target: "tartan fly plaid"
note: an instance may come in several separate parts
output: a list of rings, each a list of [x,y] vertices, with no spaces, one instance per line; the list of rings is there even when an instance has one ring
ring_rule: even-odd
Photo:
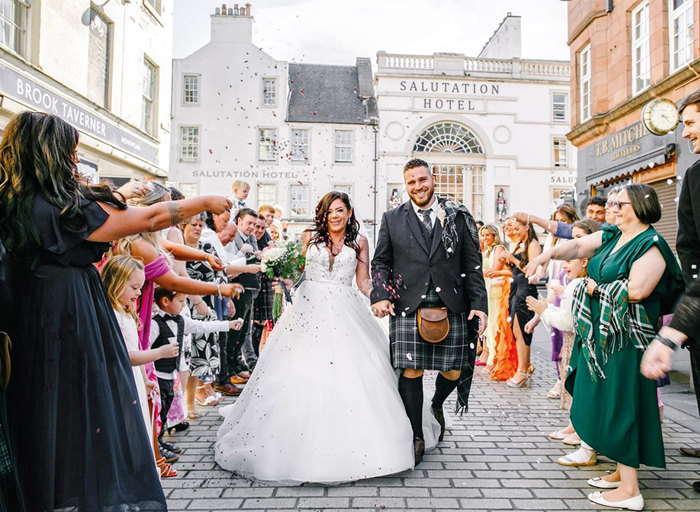
[[[462,373],[458,386],[457,412],[461,413],[466,411],[473,373],[478,336],[475,322],[468,322],[466,313],[449,313],[450,330],[446,339],[439,343],[428,343],[421,338],[417,329],[417,311],[410,314],[397,311],[396,316],[390,317],[390,346],[393,368],[402,368],[446,371],[460,369]],[[419,307],[444,307],[435,290],[431,287]]]
[[[628,302],[628,283],[626,279],[600,284],[598,288],[600,292],[600,319],[597,328],[599,333],[598,342],[596,343],[589,296],[586,291],[588,281],[584,279],[576,286],[572,305],[576,330],[576,340],[581,342],[581,349],[593,380],[605,377],[604,368],[610,355],[631,343],[635,348],[644,351],[655,335],[655,330],[649,322],[646,310],[642,304]]]

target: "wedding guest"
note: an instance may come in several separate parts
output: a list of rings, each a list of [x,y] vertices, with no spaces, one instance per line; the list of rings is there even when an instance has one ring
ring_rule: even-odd
[[[641,376],[639,369],[644,349],[651,340],[658,317],[668,312],[682,285],[680,270],[673,254],[665,241],[651,225],[661,218],[661,207],[655,190],[650,185],[635,183],[623,187],[612,205],[616,215],[616,226],[604,225],[598,233],[564,243],[531,260],[525,273],[534,273],[536,266],[545,264],[553,257],[559,259],[590,258],[586,283],[577,287],[574,296],[574,308],[577,318],[576,339],[570,361],[572,369],[566,381],[566,389],[574,396],[570,415],[574,428],[582,440],[581,449],[563,459],[580,464],[595,464],[597,452],[619,463],[614,474],[587,481],[590,485],[615,491],[588,494],[589,499],[595,503],[613,507],[642,510],[644,502],[638,483],[637,469],[640,464],[665,468],[664,450],[656,398],[656,383]]]
[[[248,208],[246,203],[250,190],[250,185],[246,182],[241,180],[237,180],[232,183],[232,189],[233,197],[232,195],[233,208],[237,211],[244,208]]]
[[[5,128],[0,145],[0,235],[13,264],[11,289],[14,311],[6,330],[13,340],[12,372],[31,378],[11,379],[7,392],[10,448],[22,501],[15,510],[26,511],[65,509],[98,510],[134,508],[166,511],[167,506],[151,454],[128,354],[108,297],[94,263],[100,261],[112,241],[147,230],[163,229],[205,209],[220,211],[230,206],[227,199],[208,196],[174,203],[167,202],[144,208],[130,208],[106,185],[88,186],[76,170],[79,131],[55,115],[26,111],[13,117]]]
[[[276,211],[274,206],[266,204],[258,205],[258,213],[260,217],[264,220],[266,224],[266,228],[270,228],[275,218],[275,213]]]
[[[510,266],[513,274],[510,285],[509,310],[509,319],[514,337],[516,341],[518,360],[518,369],[515,376],[511,377],[507,382],[508,387],[520,388],[529,387],[534,369],[530,363],[530,347],[532,340],[532,334],[525,332],[524,327],[535,316],[526,306],[526,296],[538,297],[535,285],[530,283],[523,270],[528,263],[534,258],[541,254],[542,250],[537,240],[532,224],[524,224],[514,218],[509,218],[507,222],[509,229],[509,235],[514,245],[512,252],[505,251],[500,258],[501,262]]]
[[[558,222],[554,220],[547,220],[536,216],[521,212],[517,212],[512,215],[521,223],[532,223],[553,234],[557,239],[572,239],[571,224],[564,222]],[[606,199],[601,196],[593,196],[586,202],[585,214],[585,218],[591,219],[595,221],[600,225],[606,222]]]
[[[260,343],[264,329],[268,326],[271,328],[274,324],[273,313],[273,303],[275,292],[271,280],[264,273],[260,273],[260,291],[254,301],[253,306],[253,323],[250,335],[251,342],[255,358],[259,357],[260,349]],[[264,242],[266,233],[265,228],[265,221],[258,219],[255,232],[259,247],[263,248],[267,246]],[[272,228],[274,223],[279,221],[273,220]]]
[[[698,278],[700,265],[700,177],[700,159],[688,168],[683,178],[678,204],[678,234],[676,246],[682,269],[687,293],[680,299],[671,322],[660,330],[658,337],[648,348],[642,361],[642,373],[649,378],[660,378],[671,370],[671,349],[676,350],[681,343],[689,350],[692,375],[698,407],[700,409],[700,328],[698,321],[700,317],[700,282]],[[700,90],[684,98],[679,105],[684,126],[682,136],[689,140],[693,153],[700,154]],[[700,457],[700,448],[682,446],[681,451],[685,456]],[[692,483],[695,491],[700,492],[700,480]]]
[[[500,316],[500,307],[505,279],[499,272],[503,270],[504,266],[500,261],[500,257],[505,251],[497,227],[492,225],[486,225],[479,229],[480,242],[483,257],[482,270],[484,274],[488,296],[488,319],[485,333],[485,347],[476,365],[485,365],[488,372],[493,371],[494,359],[496,352],[496,339],[498,335]],[[507,309],[503,318],[507,318]]]
[[[274,219],[272,224],[269,229],[271,241],[275,242],[280,239],[283,229],[282,225],[280,221],[276,219]]]

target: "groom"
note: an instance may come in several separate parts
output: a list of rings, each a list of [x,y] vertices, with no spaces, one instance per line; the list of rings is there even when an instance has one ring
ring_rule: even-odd
[[[402,371],[399,381],[399,391],[413,429],[416,466],[420,462],[425,447],[422,426],[423,387],[422,378],[424,369],[439,370],[432,402],[432,411],[441,427],[440,441],[445,431],[443,404],[455,387],[458,393],[457,409],[460,413],[466,410],[473,373],[478,336],[486,327],[487,296],[481,266],[481,258],[475,221],[466,208],[434,195],[434,180],[427,162],[413,158],[404,166],[404,181],[410,201],[383,214],[372,265],[373,289],[371,297],[373,313],[379,318],[390,315],[390,336],[392,365]],[[447,307],[450,326],[449,334],[441,343],[428,343],[417,333],[417,310],[424,307]]]

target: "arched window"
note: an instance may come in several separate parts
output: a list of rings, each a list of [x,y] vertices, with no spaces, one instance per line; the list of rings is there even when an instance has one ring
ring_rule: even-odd
[[[481,143],[474,133],[463,126],[455,123],[447,122],[433,125],[424,130],[417,139],[412,152],[455,153],[464,153],[483,154],[483,149]]]

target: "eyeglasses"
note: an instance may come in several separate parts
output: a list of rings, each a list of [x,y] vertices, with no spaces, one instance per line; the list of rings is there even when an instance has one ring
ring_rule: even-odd
[[[622,208],[623,205],[629,205],[633,204],[631,202],[619,201],[610,201],[609,204],[611,208],[618,208],[618,209]]]

